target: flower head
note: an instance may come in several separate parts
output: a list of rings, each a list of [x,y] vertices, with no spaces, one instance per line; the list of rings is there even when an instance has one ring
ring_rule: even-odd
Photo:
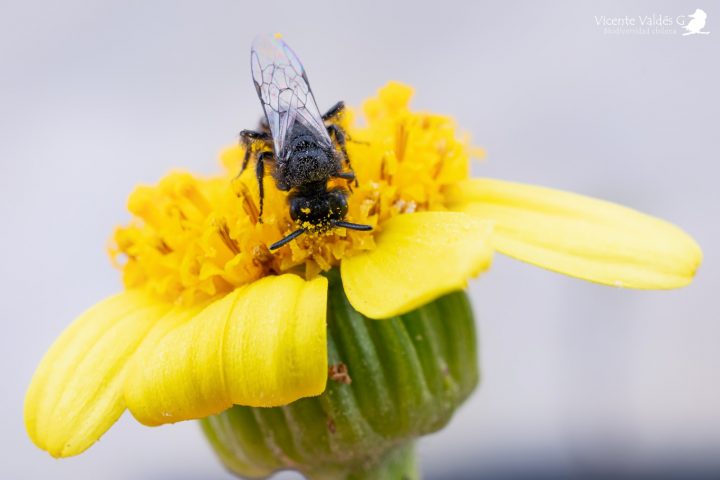
[[[245,151],[238,146],[222,153],[224,172],[206,179],[186,173],[171,173],[155,186],[138,187],[127,202],[134,221],[115,231],[111,255],[122,270],[126,291],[92,306],[67,329],[43,359],[28,390],[25,410],[26,426],[35,443],[57,457],[77,454],[91,446],[127,408],[142,423],[152,425],[205,417],[222,411],[233,405],[275,406],[324,392],[327,376],[326,302],[328,286],[322,272],[339,267],[346,295],[354,308],[368,317],[381,319],[411,311],[450,291],[463,289],[467,281],[487,268],[495,250],[551,270],[605,284],[635,288],[674,288],[689,284],[702,257],[694,241],[677,227],[627,208],[565,192],[495,180],[469,178],[469,164],[473,149],[449,117],[412,111],[409,107],[411,88],[391,82],[363,106],[365,127],[356,126],[351,112],[341,120],[351,139],[347,149],[359,182],[348,197],[348,221],[374,226],[368,233],[340,228],[303,236],[272,253],[267,247],[296,228],[288,213],[287,195],[266,179],[263,222],[259,221],[257,185],[249,171],[236,178]]]
[[[445,116],[409,111],[411,89],[394,82],[381,90],[378,98],[369,99],[364,106],[367,127],[353,128],[352,112],[341,119],[352,134],[348,147],[350,158],[359,159],[352,164],[359,182],[348,199],[348,219],[375,227],[373,232],[361,232],[340,228],[298,238],[287,247],[271,253],[268,246],[297,227],[289,216],[287,193],[274,188],[272,178],[266,177],[263,222],[259,222],[258,192],[254,172],[247,171],[236,179],[245,152],[239,145],[228,149],[221,154],[224,174],[209,178],[199,178],[188,173],[172,173],[155,186],[137,188],[130,197],[128,206],[136,221],[115,231],[113,257],[126,259],[122,266],[126,288],[140,288],[169,301],[189,304],[224,293],[265,276],[293,272],[308,279],[339,265],[342,259],[375,249],[377,236],[389,220],[401,214],[428,211],[446,211],[444,189],[468,178],[470,150],[467,139],[457,139],[454,121]],[[345,186],[346,180],[332,180],[330,185]]]

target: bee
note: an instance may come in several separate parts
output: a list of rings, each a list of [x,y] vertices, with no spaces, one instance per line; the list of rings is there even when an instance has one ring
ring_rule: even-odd
[[[304,233],[319,233],[340,227],[362,231],[372,230],[371,226],[351,223],[344,220],[348,210],[347,199],[351,182],[357,182],[347,154],[346,143],[348,136],[337,123],[344,109],[342,100],[321,116],[309,84],[305,70],[297,56],[279,36],[265,35],[256,38],[251,45],[251,68],[253,81],[266,116],[258,131],[244,130],[239,134],[246,151],[240,173],[246,169],[253,152],[256,158],[255,172],[259,188],[259,221],[262,222],[264,192],[263,181],[266,167],[269,167],[278,190],[289,192],[288,200],[290,216],[299,228],[270,246],[270,250],[278,249]],[[328,181],[334,178],[346,179],[348,186],[328,189]]]

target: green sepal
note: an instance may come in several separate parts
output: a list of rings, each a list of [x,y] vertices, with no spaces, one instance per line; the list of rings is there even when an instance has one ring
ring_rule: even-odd
[[[344,294],[339,275],[334,270],[327,275],[330,280],[328,302],[328,344],[329,366],[345,364],[352,383],[329,379],[325,393],[317,397],[303,399],[283,407],[269,408],[234,407],[220,414],[201,420],[202,428],[221,460],[229,470],[242,477],[263,478],[280,469],[295,469],[312,479],[418,478],[413,451],[414,440],[423,435],[437,431],[447,424],[456,409],[474,391],[479,379],[474,320],[470,304],[464,292],[453,292],[409,313],[385,320],[369,320],[353,309]]]

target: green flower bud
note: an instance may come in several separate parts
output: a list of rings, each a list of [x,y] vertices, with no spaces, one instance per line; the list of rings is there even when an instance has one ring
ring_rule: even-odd
[[[282,407],[272,408],[256,408],[237,406],[201,421],[204,432],[222,461],[229,470],[243,477],[265,477],[280,469],[294,469],[313,479],[418,478],[413,449],[415,439],[438,430],[447,424],[456,409],[476,387],[479,378],[473,313],[465,292],[451,293],[407,314],[385,320],[369,320],[353,309],[346,298],[337,272],[329,272],[328,324],[329,378],[326,391],[318,397],[303,399]]]

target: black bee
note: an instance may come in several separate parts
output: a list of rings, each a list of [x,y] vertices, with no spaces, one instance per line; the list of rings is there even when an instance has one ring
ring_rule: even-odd
[[[251,46],[251,67],[254,83],[264,110],[266,123],[261,124],[261,131],[244,130],[239,134],[246,149],[240,174],[245,170],[252,152],[257,152],[256,174],[260,196],[260,223],[262,219],[264,191],[263,180],[266,165],[270,166],[278,189],[289,192],[290,216],[300,227],[268,248],[273,251],[306,232],[322,232],[338,227],[360,230],[372,230],[371,226],[346,222],[348,189],[342,188],[327,189],[330,178],[339,178],[357,182],[346,151],[347,136],[341,127],[335,123],[343,111],[345,103],[339,102],[322,116],[319,111],[308,82],[306,73],[298,58],[285,42],[277,36],[258,36]],[[343,162],[347,167],[348,171],[343,171]]]

